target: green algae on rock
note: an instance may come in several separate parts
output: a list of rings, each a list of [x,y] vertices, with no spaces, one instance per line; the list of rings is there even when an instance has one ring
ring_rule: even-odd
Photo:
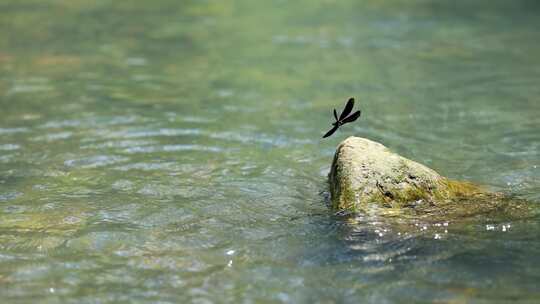
[[[510,202],[500,194],[490,192],[472,183],[452,180],[442,176],[430,168],[391,152],[388,148],[381,144],[364,138],[354,137],[349,137],[340,144],[337,148],[329,175],[331,202],[333,209],[353,212],[377,208],[381,213],[390,214],[422,213],[443,214],[457,213],[467,215],[490,212],[496,209],[501,209],[502,202],[506,205]]]

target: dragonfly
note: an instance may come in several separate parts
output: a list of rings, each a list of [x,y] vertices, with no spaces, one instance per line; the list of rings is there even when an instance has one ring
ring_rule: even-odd
[[[333,127],[333,128],[328,131],[323,137],[324,138],[331,136],[339,127],[347,123],[353,122],[360,117],[361,113],[361,110],[359,110],[350,115],[349,115],[351,112],[354,106],[354,98],[351,97],[347,102],[347,103],[344,109],[340,115],[339,119],[335,108],[333,111],[334,117],[336,121],[332,123]]]

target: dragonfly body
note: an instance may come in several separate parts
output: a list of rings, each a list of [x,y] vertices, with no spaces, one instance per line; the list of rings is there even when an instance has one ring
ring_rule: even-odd
[[[347,103],[344,109],[338,118],[337,112],[334,108],[333,114],[336,121],[332,123],[333,127],[333,128],[326,133],[323,137],[324,138],[331,136],[339,127],[347,123],[352,122],[359,118],[361,114],[361,111],[359,110],[354,113],[350,115],[354,105],[354,98],[350,98]]]

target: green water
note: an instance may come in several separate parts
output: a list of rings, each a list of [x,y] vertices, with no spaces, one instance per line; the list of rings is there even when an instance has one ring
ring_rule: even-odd
[[[0,298],[2,303],[393,303],[421,302],[460,303],[512,302],[535,303],[540,301],[540,217],[510,218],[501,215],[435,222],[392,219],[362,213],[354,222],[335,215],[326,207],[327,191],[326,177],[336,145],[350,134],[371,138],[452,178],[473,181],[530,201],[540,203],[540,6],[537,1],[406,1],[394,0],[348,1],[193,1],[142,1],[3,0],[0,4],[0,256]],[[320,138],[330,127],[333,107],[341,107],[348,96],[356,96],[364,116],[325,141]]]

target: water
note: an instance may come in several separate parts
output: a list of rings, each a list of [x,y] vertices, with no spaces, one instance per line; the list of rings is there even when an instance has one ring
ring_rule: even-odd
[[[446,176],[477,182],[537,204],[540,200],[540,56],[538,33],[540,6],[536,1],[291,1],[106,1],[81,2],[61,1],[3,1],[0,5],[0,195],[0,295],[3,303],[191,303],[389,303],[422,302],[459,303],[512,302],[532,303],[540,301],[540,219],[536,216],[516,219],[498,215],[435,222],[385,218],[365,213],[353,219],[336,216],[326,206],[326,177],[336,144],[351,134],[380,141],[401,154],[431,166]],[[364,116],[325,141],[320,138],[330,126],[333,107],[341,107],[349,96],[356,96]]]

